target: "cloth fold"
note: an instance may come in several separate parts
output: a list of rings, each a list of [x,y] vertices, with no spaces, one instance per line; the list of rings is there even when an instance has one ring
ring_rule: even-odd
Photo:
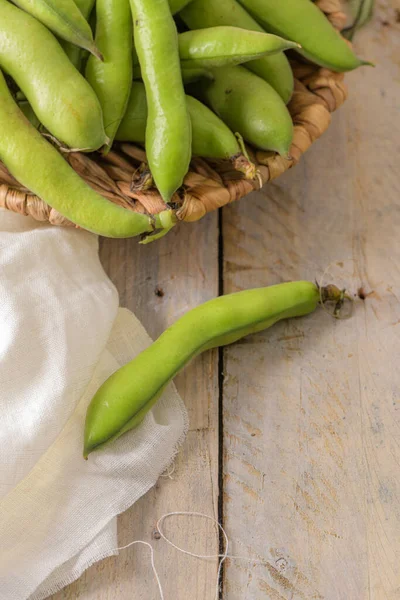
[[[118,308],[118,294],[102,269],[98,256],[98,239],[87,232],[44,225],[0,209],[0,445],[0,600],[41,600],[77,578],[93,562],[112,553],[117,546],[116,517],[150,489],[172,460],[187,431],[187,412],[174,387],[170,386],[139,428],[125,435],[104,451],[92,454],[87,462],[82,459],[83,424],[86,408],[95,391],[107,377],[148,345],[150,339],[134,315],[127,310]]]

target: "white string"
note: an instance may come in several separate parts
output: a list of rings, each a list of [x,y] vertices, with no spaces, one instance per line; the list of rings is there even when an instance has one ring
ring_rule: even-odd
[[[253,559],[248,557],[232,555],[228,555],[229,539],[222,525],[213,517],[202,513],[196,512],[177,511],[165,514],[157,521],[156,528],[161,538],[168,544],[180,552],[186,555],[205,560],[216,559],[220,559],[218,564],[217,579],[215,591],[215,600],[219,598],[221,572],[224,561],[228,558],[234,560],[239,560],[261,565],[266,565],[269,563],[265,560]],[[163,531],[162,526],[165,520],[174,516],[202,517],[212,522],[218,527],[222,534],[224,539],[224,550],[222,554],[217,554],[205,555],[194,553],[179,547],[168,538]],[[154,557],[154,551],[153,547],[150,543],[140,540],[136,540],[124,546],[113,549],[111,552],[124,550],[136,544],[141,544],[150,548],[151,556],[151,565],[158,587],[160,596],[160,600],[165,600],[165,598],[159,576],[155,566]]]
[[[201,559],[211,559],[220,558],[217,574],[216,589],[215,600],[218,600],[219,596],[219,586],[221,570],[224,562],[228,556],[229,540],[227,535],[223,527],[215,518],[202,513],[194,512],[177,511],[163,515],[158,521],[156,526],[162,539],[177,550],[186,555]],[[218,526],[224,538],[224,550],[223,554],[205,555],[196,554],[184,549],[180,548],[167,538],[162,529],[162,525],[166,519],[175,516],[195,516],[204,518],[211,521]]]
[[[124,546],[113,549],[112,552],[124,550],[132,546],[137,544],[141,544],[146,546],[150,548],[151,558],[151,564],[154,575],[158,585],[161,600],[165,600],[161,583],[155,566],[154,557],[154,550],[151,544],[145,541],[139,540],[135,540]]]
[[[165,472],[160,475],[160,477],[167,478],[173,480],[173,478],[172,476],[176,469],[176,465],[174,461],[170,467]]]

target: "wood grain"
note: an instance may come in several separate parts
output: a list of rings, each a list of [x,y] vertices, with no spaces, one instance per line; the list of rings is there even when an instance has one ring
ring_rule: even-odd
[[[351,320],[334,321],[322,311],[308,318],[280,324],[272,330],[225,349],[224,422],[224,523],[233,545],[230,551],[266,562],[262,565],[230,561],[225,569],[224,592],[225,600],[394,600],[400,598],[400,445],[400,376],[397,364],[400,348],[400,274],[399,270],[400,184],[398,158],[400,131],[399,99],[400,93],[399,26],[395,3],[380,2],[374,22],[357,37],[357,53],[377,61],[377,69],[361,69],[347,77],[351,93],[348,103],[334,116],[332,126],[296,168],[259,193],[224,210],[225,292],[292,279],[319,277],[329,265],[325,278],[347,283],[352,292],[362,291]]]
[[[159,483],[135,505],[118,519],[119,544],[124,545],[136,539],[151,542],[155,550],[155,560],[166,599],[183,600],[202,600],[213,597],[217,572],[217,561],[199,561],[183,555],[153,537],[156,522],[164,513],[175,511],[197,511],[217,516],[218,476],[218,384],[217,353],[209,352],[198,358],[175,381],[189,411],[190,431],[182,450],[176,460],[176,468],[172,479],[160,478]],[[178,228],[166,238],[148,246],[139,246],[136,240],[103,240],[101,247],[102,264],[120,292],[121,305],[132,310],[142,322],[151,336],[155,337],[185,311],[218,294],[218,234],[217,215],[213,213],[197,224]],[[158,589],[151,569],[149,551],[141,546],[134,546],[121,553],[119,557],[107,559],[87,570],[79,580],[52,597],[52,600],[133,600],[158,598]],[[165,523],[165,530],[175,543],[199,553],[214,554],[218,551],[218,537],[212,526],[201,520],[190,520],[177,517]]]
[[[310,317],[287,322],[224,350],[223,472],[223,520],[232,543],[231,553],[248,556],[250,561],[226,561],[223,599],[230,600],[395,600],[400,599],[400,448],[400,376],[398,372],[400,307],[399,238],[400,214],[399,153],[400,123],[398,99],[400,95],[399,0],[379,0],[374,22],[356,37],[358,53],[377,62],[376,70],[364,68],[348,76],[351,98],[334,118],[330,129],[296,168],[263,190],[223,210],[224,292],[293,279],[322,277],[345,285],[365,298],[357,301],[352,319],[335,322],[322,311]],[[176,381],[190,412],[191,428],[172,479],[164,479],[119,520],[120,544],[139,538],[153,543],[166,600],[213,600],[217,564],[183,556],[153,537],[156,519],[167,511],[192,510],[218,515],[217,354],[209,352],[194,362]],[[131,308],[154,336],[190,307],[218,294],[218,228],[215,214],[192,226],[186,225],[152,247],[139,247],[135,241],[103,241],[101,254],[104,265],[120,292],[122,305]],[[51,598],[55,600],[156,600],[157,592],[146,549],[135,547],[88,570],[77,582]],[[176,543],[203,553],[217,552],[216,533],[203,522],[177,518],[166,527]]]

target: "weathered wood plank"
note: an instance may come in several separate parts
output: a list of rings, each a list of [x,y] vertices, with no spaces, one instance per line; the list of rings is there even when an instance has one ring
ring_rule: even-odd
[[[193,510],[217,516],[218,469],[218,391],[217,353],[207,353],[192,363],[175,382],[189,410],[190,428],[187,440],[176,460],[176,469],[171,479],[161,478],[156,486],[132,508],[119,518],[119,544],[124,545],[137,538],[152,543],[155,549],[155,560],[162,583],[166,599],[183,600],[202,600],[212,597],[215,587],[217,568],[217,561],[202,562],[180,554],[161,540],[154,539],[153,534],[157,519],[167,512]],[[218,237],[217,214],[212,214],[198,224],[179,228],[166,238],[148,246],[139,246],[136,240],[102,241],[101,256],[104,267],[119,290],[121,305],[130,308],[142,322],[151,336],[155,337],[185,311],[218,294]],[[54,600],[138,600],[142,598],[158,598],[158,591],[151,568],[149,550],[141,546],[134,546],[125,551],[118,557],[105,560],[91,568],[76,582],[51,598]],[[165,529],[176,544],[187,547],[195,552],[214,554],[218,548],[218,539],[213,530],[204,521],[175,518],[165,523]]]
[[[347,77],[351,92],[349,101],[334,117],[332,126],[295,169],[261,192],[224,210],[225,292],[287,280],[318,277],[329,264],[331,279],[348,282],[353,292],[362,287],[368,297],[358,301],[352,320],[335,322],[322,311],[312,317],[284,323],[225,350],[224,423],[224,515],[233,553],[267,561],[265,565],[227,562],[224,599],[229,600],[324,600],[393,600],[400,597],[400,457],[399,368],[400,277],[399,268],[400,184],[398,162],[400,131],[399,23],[394,10],[398,5],[380,2],[375,22],[357,37],[358,53],[377,61],[377,69],[362,69]]]

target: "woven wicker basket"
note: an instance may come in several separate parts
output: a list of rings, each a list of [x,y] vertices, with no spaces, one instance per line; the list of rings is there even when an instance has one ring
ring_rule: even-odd
[[[213,162],[194,157],[183,187],[173,198],[173,205],[179,220],[196,221],[209,212],[241,198],[270,180],[275,179],[298,162],[301,156],[328,127],[331,120],[331,115],[346,99],[347,94],[342,75],[298,60],[291,62],[295,78],[295,90],[288,107],[294,122],[294,137],[290,153],[290,161],[272,152],[263,152],[248,148],[250,156],[259,169],[260,179],[252,181],[241,179],[239,173],[233,170],[229,162]],[[132,189],[138,169],[145,160],[145,152],[132,144],[120,144],[104,158],[98,153],[91,154],[71,153],[65,156],[73,168],[99,193],[114,202],[137,212],[156,214],[166,207],[157,192],[151,190],[144,192]],[[18,183],[0,161],[0,207],[25,215],[29,215],[39,221],[47,221],[55,225],[72,226],[70,222],[40,199]],[[340,0],[318,0],[317,4],[337,29],[342,30],[346,18],[341,9]]]

